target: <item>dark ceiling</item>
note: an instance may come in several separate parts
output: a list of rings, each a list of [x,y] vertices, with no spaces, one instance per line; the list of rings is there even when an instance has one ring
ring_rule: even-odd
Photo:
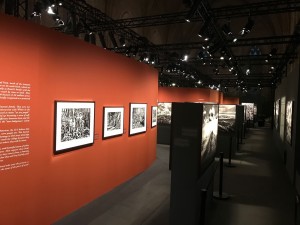
[[[0,2],[4,12],[42,24],[62,32],[79,37],[91,43],[150,64],[158,69],[160,86],[200,87],[205,86],[225,88],[238,88],[245,91],[253,87],[276,87],[281,81],[287,70],[287,65],[292,64],[297,57],[300,31],[299,22],[300,1],[281,1],[277,0],[269,1],[263,1],[221,0],[210,1],[206,0],[168,0],[164,1],[152,0],[124,0],[120,1],[112,0],[95,1],[73,0],[35,0],[5,0]],[[52,8],[55,14],[50,15],[45,11],[53,4]]]

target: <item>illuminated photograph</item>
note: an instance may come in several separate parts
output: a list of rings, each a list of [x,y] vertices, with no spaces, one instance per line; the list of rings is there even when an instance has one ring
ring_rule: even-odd
[[[94,141],[94,102],[63,102],[55,101],[55,109],[56,113],[55,118],[55,128],[56,132],[55,139],[55,153],[58,153],[92,144]]]
[[[160,124],[164,125],[167,124],[171,124],[171,115],[172,107],[172,103],[158,103],[157,119],[157,123]]]
[[[229,132],[233,132],[235,131],[236,119],[236,105],[219,105],[219,113],[218,128],[220,132],[229,133]]]
[[[130,104],[130,130],[129,134],[132,135],[140,133],[146,132],[146,120],[147,104]]]
[[[153,127],[157,126],[157,107],[155,106],[152,107],[151,122],[151,127]]]
[[[292,123],[293,105],[293,101],[287,101],[286,110],[286,122],[285,124],[286,128],[285,127],[286,133],[286,140],[291,146],[292,142]]]
[[[122,107],[104,107],[103,132],[103,138],[105,138],[122,135],[123,133],[123,128],[124,112],[124,108]]]
[[[254,117],[254,103],[243,103],[241,104],[245,106],[245,119],[248,120],[253,121]]]
[[[201,154],[201,162],[205,163],[205,161],[209,161],[212,157],[213,158],[216,152],[217,143],[218,125],[218,105],[203,105],[203,114],[202,129],[202,133]]]

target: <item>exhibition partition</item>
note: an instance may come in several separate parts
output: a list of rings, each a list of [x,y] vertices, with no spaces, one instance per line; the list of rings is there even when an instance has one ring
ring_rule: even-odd
[[[0,63],[0,179],[1,187],[0,224],[20,224],[27,225],[42,224],[51,224],[145,170],[152,164],[156,156],[156,141],[157,135],[154,116],[158,97],[158,72],[147,65],[89,44],[79,39],[56,32],[44,27],[4,15],[0,15]]]
[[[216,153],[218,133],[218,126],[219,108],[217,104],[183,103],[174,103],[172,106],[171,143],[170,147],[172,152],[171,175],[170,213],[170,224],[175,225],[192,225],[199,224],[205,215],[199,213],[207,207],[203,202],[204,200],[201,195],[201,190],[205,190],[209,192],[208,199],[212,197],[214,174],[216,166],[214,160]]]
[[[172,102],[200,102],[221,103],[223,100],[223,93],[219,92],[219,91],[208,88],[191,88],[159,87],[158,90],[158,135],[157,140],[158,144],[163,144],[170,145],[170,133]]]

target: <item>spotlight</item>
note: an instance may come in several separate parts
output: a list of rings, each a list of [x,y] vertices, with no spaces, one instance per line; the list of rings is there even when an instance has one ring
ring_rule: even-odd
[[[104,49],[108,48],[107,47],[104,37],[103,33],[102,32],[98,32],[99,39],[101,44]]]
[[[109,32],[109,36],[112,43],[114,47],[114,48],[118,48],[118,46],[114,36],[114,33],[113,32]]]
[[[249,75],[250,74],[250,70],[249,67],[246,71],[246,75]]]
[[[237,42],[238,39],[236,37],[233,39],[233,43]]]
[[[182,61],[188,61],[188,55],[186,53],[183,57]]]
[[[240,35],[243,36],[249,33],[252,29],[254,25],[254,21],[249,17],[247,22],[245,26],[244,26],[240,32]]]
[[[53,6],[49,6],[46,11],[47,11],[48,14],[53,15],[56,13],[53,11]]]
[[[121,46],[125,47],[126,45],[125,38],[124,37],[120,37],[119,41],[121,45]]]
[[[155,58],[156,58],[154,54],[151,54],[149,60],[152,65],[156,64],[155,63]]]
[[[228,36],[231,36],[232,34],[232,32],[229,25],[228,24],[224,24],[222,27],[223,32]]]
[[[270,58],[271,57],[277,53],[277,49],[276,48],[272,48],[269,54]]]
[[[41,2],[37,1],[34,5],[34,7],[33,11],[31,15],[31,17],[34,17],[41,16],[42,6]]]
[[[90,34],[90,43],[96,45],[96,38],[94,33]]]

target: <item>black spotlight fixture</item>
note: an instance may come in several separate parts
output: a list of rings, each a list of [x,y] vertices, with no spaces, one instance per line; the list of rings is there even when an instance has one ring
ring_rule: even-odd
[[[248,17],[248,20],[246,24],[242,29],[240,32],[240,35],[243,36],[244,36],[249,33],[252,29],[254,25],[254,20],[251,19],[251,17]]]
[[[91,33],[90,36],[90,43],[94,45],[96,45],[96,37],[94,33]]]
[[[98,32],[99,39],[101,44],[104,49],[108,48],[107,47],[104,37],[104,36],[103,32]]]
[[[122,47],[125,47],[126,46],[126,42],[124,37],[122,37],[124,36],[120,37],[119,42]]]
[[[223,31],[225,35],[230,36],[228,37],[232,36],[233,33],[232,32],[230,28],[230,25],[228,24],[224,24],[222,27],[222,31]]]
[[[118,48],[118,45],[114,36],[114,34],[111,30],[108,34],[109,34],[109,36],[114,48]]]
[[[269,54],[270,58],[271,57],[277,53],[277,48],[272,48]]]
[[[31,14],[31,17],[34,17],[41,16],[42,8],[43,7],[41,2],[40,1],[36,1],[38,2],[35,2],[34,6],[33,11]]]

